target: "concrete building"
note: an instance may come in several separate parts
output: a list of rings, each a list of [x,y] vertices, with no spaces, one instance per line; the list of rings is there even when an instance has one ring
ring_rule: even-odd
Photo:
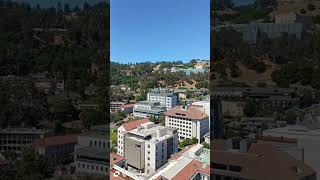
[[[69,157],[71,153],[75,152],[74,151],[74,147],[77,143],[77,135],[65,135],[63,136],[53,136],[44,138],[33,142],[32,145],[37,151],[39,154],[44,156],[48,161],[48,162],[53,163],[63,160]]]
[[[82,134],[78,136],[78,143],[75,147],[74,153],[74,162],[76,169],[76,174],[83,175],[81,174],[92,175],[98,175],[105,176],[109,175],[109,154],[107,136],[107,129],[105,125],[100,125],[102,126],[97,126],[93,127],[91,131]]]
[[[134,104],[125,104],[121,106],[120,109],[122,111],[126,114],[130,114],[134,112],[133,111]]]
[[[244,114],[243,109],[244,111],[245,103],[241,101],[235,101],[223,100],[225,101],[221,101],[222,107],[222,113],[224,117],[242,117]]]
[[[116,102],[112,101],[114,102],[110,102],[110,110],[111,112],[115,112],[121,108],[121,106],[125,104],[124,102]]]
[[[153,172],[164,164],[170,156],[172,154],[178,151],[178,140],[177,131],[172,129],[158,126],[154,128],[153,123],[146,124],[141,125],[141,129],[139,128],[133,130],[128,133],[126,140],[126,156],[128,164],[138,170],[140,170],[146,174]]]
[[[161,105],[166,107],[166,110],[168,110],[178,105],[179,103],[179,96],[177,92],[171,91],[167,89],[156,88],[154,89],[150,89],[148,94],[147,97],[147,101],[154,102],[159,102],[160,104]]]
[[[247,139],[233,138],[226,140],[213,140],[211,154],[212,158],[210,167],[213,176],[211,177],[213,180],[230,179],[257,179],[262,180],[277,179],[281,180],[283,179],[298,180],[305,179],[316,180],[316,172],[311,167],[296,159],[292,156],[284,151],[282,148],[266,142],[257,141],[253,139]]]
[[[142,124],[133,130],[127,132],[126,136],[125,145],[125,157],[127,160],[127,165],[138,172],[143,173],[147,175],[155,171],[168,161],[167,160],[172,156],[171,155],[178,152],[178,133],[176,129],[166,127],[162,126],[157,126],[151,122]]]
[[[209,116],[205,113],[197,108],[192,106],[188,107],[188,106],[179,106],[177,107],[172,109],[164,113],[165,115],[165,126],[174,128],[178,129],[179,136],[179,140],[190,139],[194,138],[198,139],[199,144],[200,143],[204,141],[204,134],[208,132],[209,130]]]
[[[241,133],[239,132],[250,134],[250,133],[257,134],[261,135],[263,130],[271,129],[286,126],[287,123],[284,121],[274,121],[276,120],[272,117],[241,117],[240,121],[232,121],[226,125],[228,128],[228,130],[238,133]]]
[[[193,74],[203,74],[207,72],[207,70],[205,69],[201,69],[191,68],[188,68],[184,69],[180,69],[178,70],[184,73],[189,76]]]
[[[123,124],[119,127],[117,131],[118,131],[118,135],[117,150],[117,154],[122,155],[120,156],[125,156],[125,143],[126,135],[128,132],[129,131],[136,128],[142,124],[145,123],[150,122],[148,118],[144,118],[144,119],[137,120],[128,122]]]
[[[320,178],[320,157],[317,152],[320,152],[320,116],[317,116],[308,114],[303,121],[304,122],[299,123],[296,125],[287,125],[286,127],[282,127],[273,129],[266,130],[262,132],[262,136],[267,136],[287,138],[291,138],[296,139],[298,143],[298,147],[302,148],[304,151],[304,162],[311,167],[317,172],[317,178]]]
[[[133,108],[133,116],[138,117],[150,117],[152,116],[158,119],[162,113],[166,111],[166,107],[159,102],[153,101],[140,101],[135,104]]]
[[[296,22],[297,18],[297,14],[293,12],[290,12],[286,13],[279,13],[275,15],[274,20],[275,18],[275,23],[278,24],[292,24]]]
[[[44,139],[45,138],[53,135],[53,130],[42,129],[30,128],[8,128],[0,130],[0,152],[11,151],[13,151],[17,153],[21,153],[22,148],[26,146],[31,144],[31,143],[40,139]]]
[[[296,105],[299,101],[299,97],[293,97],[294,90],[283,88],[271,88],[249,87],[216,87],[211,91],[211,96],[216,97],[214,98],[219,98],[223,101],[231,101],[242,102],[249,98],[256,101],[259,110],[267,110],[271,111],[276,110],[285,110]]]

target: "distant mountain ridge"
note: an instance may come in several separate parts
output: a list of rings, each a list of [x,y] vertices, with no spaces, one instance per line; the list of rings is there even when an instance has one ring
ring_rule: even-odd
[[[32,6],[36,6],[38,4],[41,6],[39,7],[46,8],[57,7],[57,3],[58,5],[59,1],[62,7],[63,8],[65,4],[69,4],[70,8],[73,8],[77,6],[81,9],[81,7],[82,9],[85,2],[86,2],[91,5],[94,5],[100,2],[109,2],[109,0],[12,0],[12,1],[20,3],[28,3],[32,5]]]

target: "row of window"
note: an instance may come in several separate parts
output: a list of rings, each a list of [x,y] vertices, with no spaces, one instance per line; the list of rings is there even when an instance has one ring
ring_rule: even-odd
[[[101,147],[106,148],[106,142],[99,141],[93,140],[95,141],[90,140],[90,147],[96,147],[103,148]]]
[[[91,169],[93,171],[100,172],[98,171],[103,172],[108,172],[108,168],[106,167],[101,166],[97,165],[93,165],[92,163],[92,165],[85,163],[80,163],[79,161],[78,166],[78,168],[86,169],[90,170]]]
[[[191,128],[191,124],[189,127],[189,125],[185,125],[173,123],[169,123],[169,125],[179,127],[187,128]]]
[[[183,124],[187,124],[191,125],[191,120],[184,118],[176,117],[178,118],[171,119],[170,117],[169,122],[171,122]],[[175,120],[177,119],[182,119],[180,120]]]

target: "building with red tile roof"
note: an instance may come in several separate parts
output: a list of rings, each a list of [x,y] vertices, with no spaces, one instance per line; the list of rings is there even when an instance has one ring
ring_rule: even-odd
[[[164,113],[165,117],[165,126],[178,129],[179,136],[179,140],[190,139],[194,138],[198,139],[199,143],[204,141],[204,136],[209,130],[209,116],[198,108],[194,106],[178,106]]]
[[[212,160],[211,167],[213,178],[221,179],[228,178],[270,180],[270,179],[277,180],[287,180],[316,179],[316,172],[301,161],[296,159],[292,156],[281,149],[270,143],[266,143],[262,141],[243,140],[234,138],[233,139],[221,140],[217,143],[213,143],[213,148],[211,151]]]
[[[192,145],[187,147],[178,153],[169,160],[169,162],[147,178],[150,180],[169,180],[167,179],[173,180],[205,179],[210,180],[210,171],[209,158],[210,152],[208,149],[204,149],[202,144]]]
[[[74,152],[74,147],[77,143],[77,135],[73,134],[73,135],[53,136],[44,138],[33,142],[32,145],[37,150],[39,154],[43,155],[47,158],[53,163],[57,161],[67,157],[72,153]]]

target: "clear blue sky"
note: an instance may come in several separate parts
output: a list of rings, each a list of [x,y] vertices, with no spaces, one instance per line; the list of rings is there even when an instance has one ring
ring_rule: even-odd
[[[165,60],[169,61],[176,60],[188,61],[192,59],[209,59],[210,53],[210,0],[110,0],[111,16],[110,27],[111,45],[111,61],[126,63],[129,62],[160,61]]]

